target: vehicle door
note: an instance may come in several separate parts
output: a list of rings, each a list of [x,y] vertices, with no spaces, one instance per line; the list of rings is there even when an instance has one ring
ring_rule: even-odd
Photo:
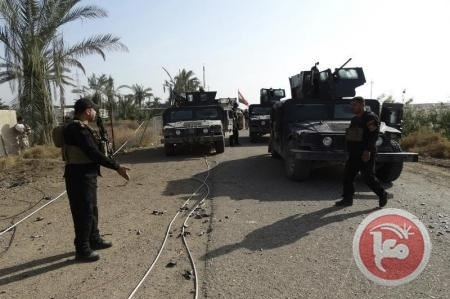
[[[385,123],[388,126],[393,127],[399,130],[403,129],[402,128],[403,118],[403,111],[404,105],[401,103],[383,103],[382,106],[380,118],[380,121]]]

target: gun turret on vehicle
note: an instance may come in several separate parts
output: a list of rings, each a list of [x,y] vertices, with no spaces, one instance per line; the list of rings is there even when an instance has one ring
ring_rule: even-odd
[[[332,163],[341,163],[347,160],[345,133],[354,115],[351,110],[350,101],[356,94],[355,89],[366,82],[363,69],[359,67],[344,67],[349,61],[332,72],[330,69],[319,71],[317,62],[310,71],[303,71],[290,78],[292,98],[274,105],[271,126],[271,141],[269,145],[269,150],[276,159],[280,157],[284,159],[286,173],[288,177],[297,180],[307,179],[313,169]],[[366,99],[366,108],[378,115],[381,121],[379,138],[376,144],[378,152],[377,156],[376,175],[381,181],[391,182],[397,179],[402,171],[404,162],[418,162],[418,154],[403,152],[400,145],[403,105],[398,103],[392,104],[382,103],[373,99]]]
[[[281,99],[285,97],[285,89],[268,89],[264,88],[260,90],[260,104],[253,104],[249,106],[249,130],[250,140],[252,143],[257,141],[262,136],[270,133],[270,117],[273,104],[281,101]]]
[[[351,60],[350,58],[346,63],[332,72],[330,68],[320,72],[318,68],[319,63],[317,63],[312,67],[310,71],[301,71],[300,73],[289,78],[291,88],[292,98],[297,100],[308,99],[323,99],[328,100],[354,97],[356,94],[355,89],[365,83],[366,81],[362,67],[344,68]]]
[[[175,155],[177,148],[186,145],[193,145],[197,144],[214,146],[216,153],[223,153],[225,146],[225,136],[231,132],[233,124],[231,110],[227,108],[227,105],[222,103],[215,99],[216,95],[216,91],[198,91],[194,92],[187,92],[184,96],[180,95],[176,95],[174,105],[163,112],[163,139],[166,155]]]

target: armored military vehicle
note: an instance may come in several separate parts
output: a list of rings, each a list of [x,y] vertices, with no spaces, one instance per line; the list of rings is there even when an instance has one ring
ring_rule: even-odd
[[[271,140],[269,146],[269,150],[274,158],[284,158],[285,170],[288,177],[295,180],[304,180],[308,178],[312,169],[332,163],[341,163],[347,160],[347,154],[345,150],[345,133],[353,116],[350,106],[351,98],[355,96],[355,88],[362,85],[366,82],[363,69],[359,67],[345,68],[348,62],[333,72],[329,69],[319,72],[317,64],[309,71],[304,71],[290,78],[292,98],[274,105],[271,128]],[[382,104],[378,100],[368,99],[366,103],[366,108],[377,114],[381,121],[379,137],[376,144],[378,151],[376,163],[376,175],[382,182],[391,182],[397,179],[402,171],[404,162],[418,162],[418,154],[403,152],[400,145],[403,105],[398,103]]]
[[[250,142],[254,143],[261,137],[266,134],[270,134],[270,117],[273,104],[278,102],[285,97],[285,89],[271,89],[260,89],[260,104],[253,104],[249,106],[249,130]]]
[[[163,141],[166,155],[170,156],[176,154],[176,148],[185,145],[212,145],[215,149],[216,153],[223,153],[225,148],[225,138],[232,130],[233,122],[231,108],[232,103],[223,100],[219,101],[215,99],[216,92],[210,91],[187,92],[185,96],[176,96],[174,105],[163,112]]]

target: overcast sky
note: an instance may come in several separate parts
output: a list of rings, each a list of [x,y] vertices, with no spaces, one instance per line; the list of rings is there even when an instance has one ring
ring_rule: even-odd
[[[81,3],[99,5],[109,12],[109,18],[81,23],[75,23],[63,28],[64,35],[70,43],[97,33],[111,33],[120,37],[130,50],[128,53],[108,53],[106,61],[97,56],[82,59],[88,74],[111,74],[117,85],[138,83],[153,88],[155,95],[165,99],[169,96],[163,92],[162,83],[167,78],[161,67],[165,66],[174,76],[180,68],[192,69],[201,80],[202,66],[206,67],[206,84],[210,90],[217,90],[220,97],[236,97],[238,88],[251,103],[259,102],[259,89],[264,87],[285,88],[290,97],[288,77],[310,68],[318,60],[321,69],[338,67],[349,58],[354,58],[348,66],[363,66],[368,83],[357,90],[358,95],[370,97],[370,82],[373,81],[373,98],[382,94],[389,94],[400,100],[402,96],[402,90],[406,89],[406,97],[413,97],[415,102],[450,102],[449,70],[450,36],[450,1],[442,0],[419,1],[317,0],[313,1],[299,0],[192,0],[188,1],[178,0],[96,0]],[[7,83],[0,86],[0,95],[7,103],[12,97]],[[79,71],[80,84],[85,84],[87,78]]]

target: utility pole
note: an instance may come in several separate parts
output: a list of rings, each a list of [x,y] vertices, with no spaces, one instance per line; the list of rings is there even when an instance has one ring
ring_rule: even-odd
[[[203,64],[203,88],[206,89],[206,85],[205,72],[205,67]]]
[[[373,93],[373,87],[374,81],[370,81],[370,99],[372,99]]]

